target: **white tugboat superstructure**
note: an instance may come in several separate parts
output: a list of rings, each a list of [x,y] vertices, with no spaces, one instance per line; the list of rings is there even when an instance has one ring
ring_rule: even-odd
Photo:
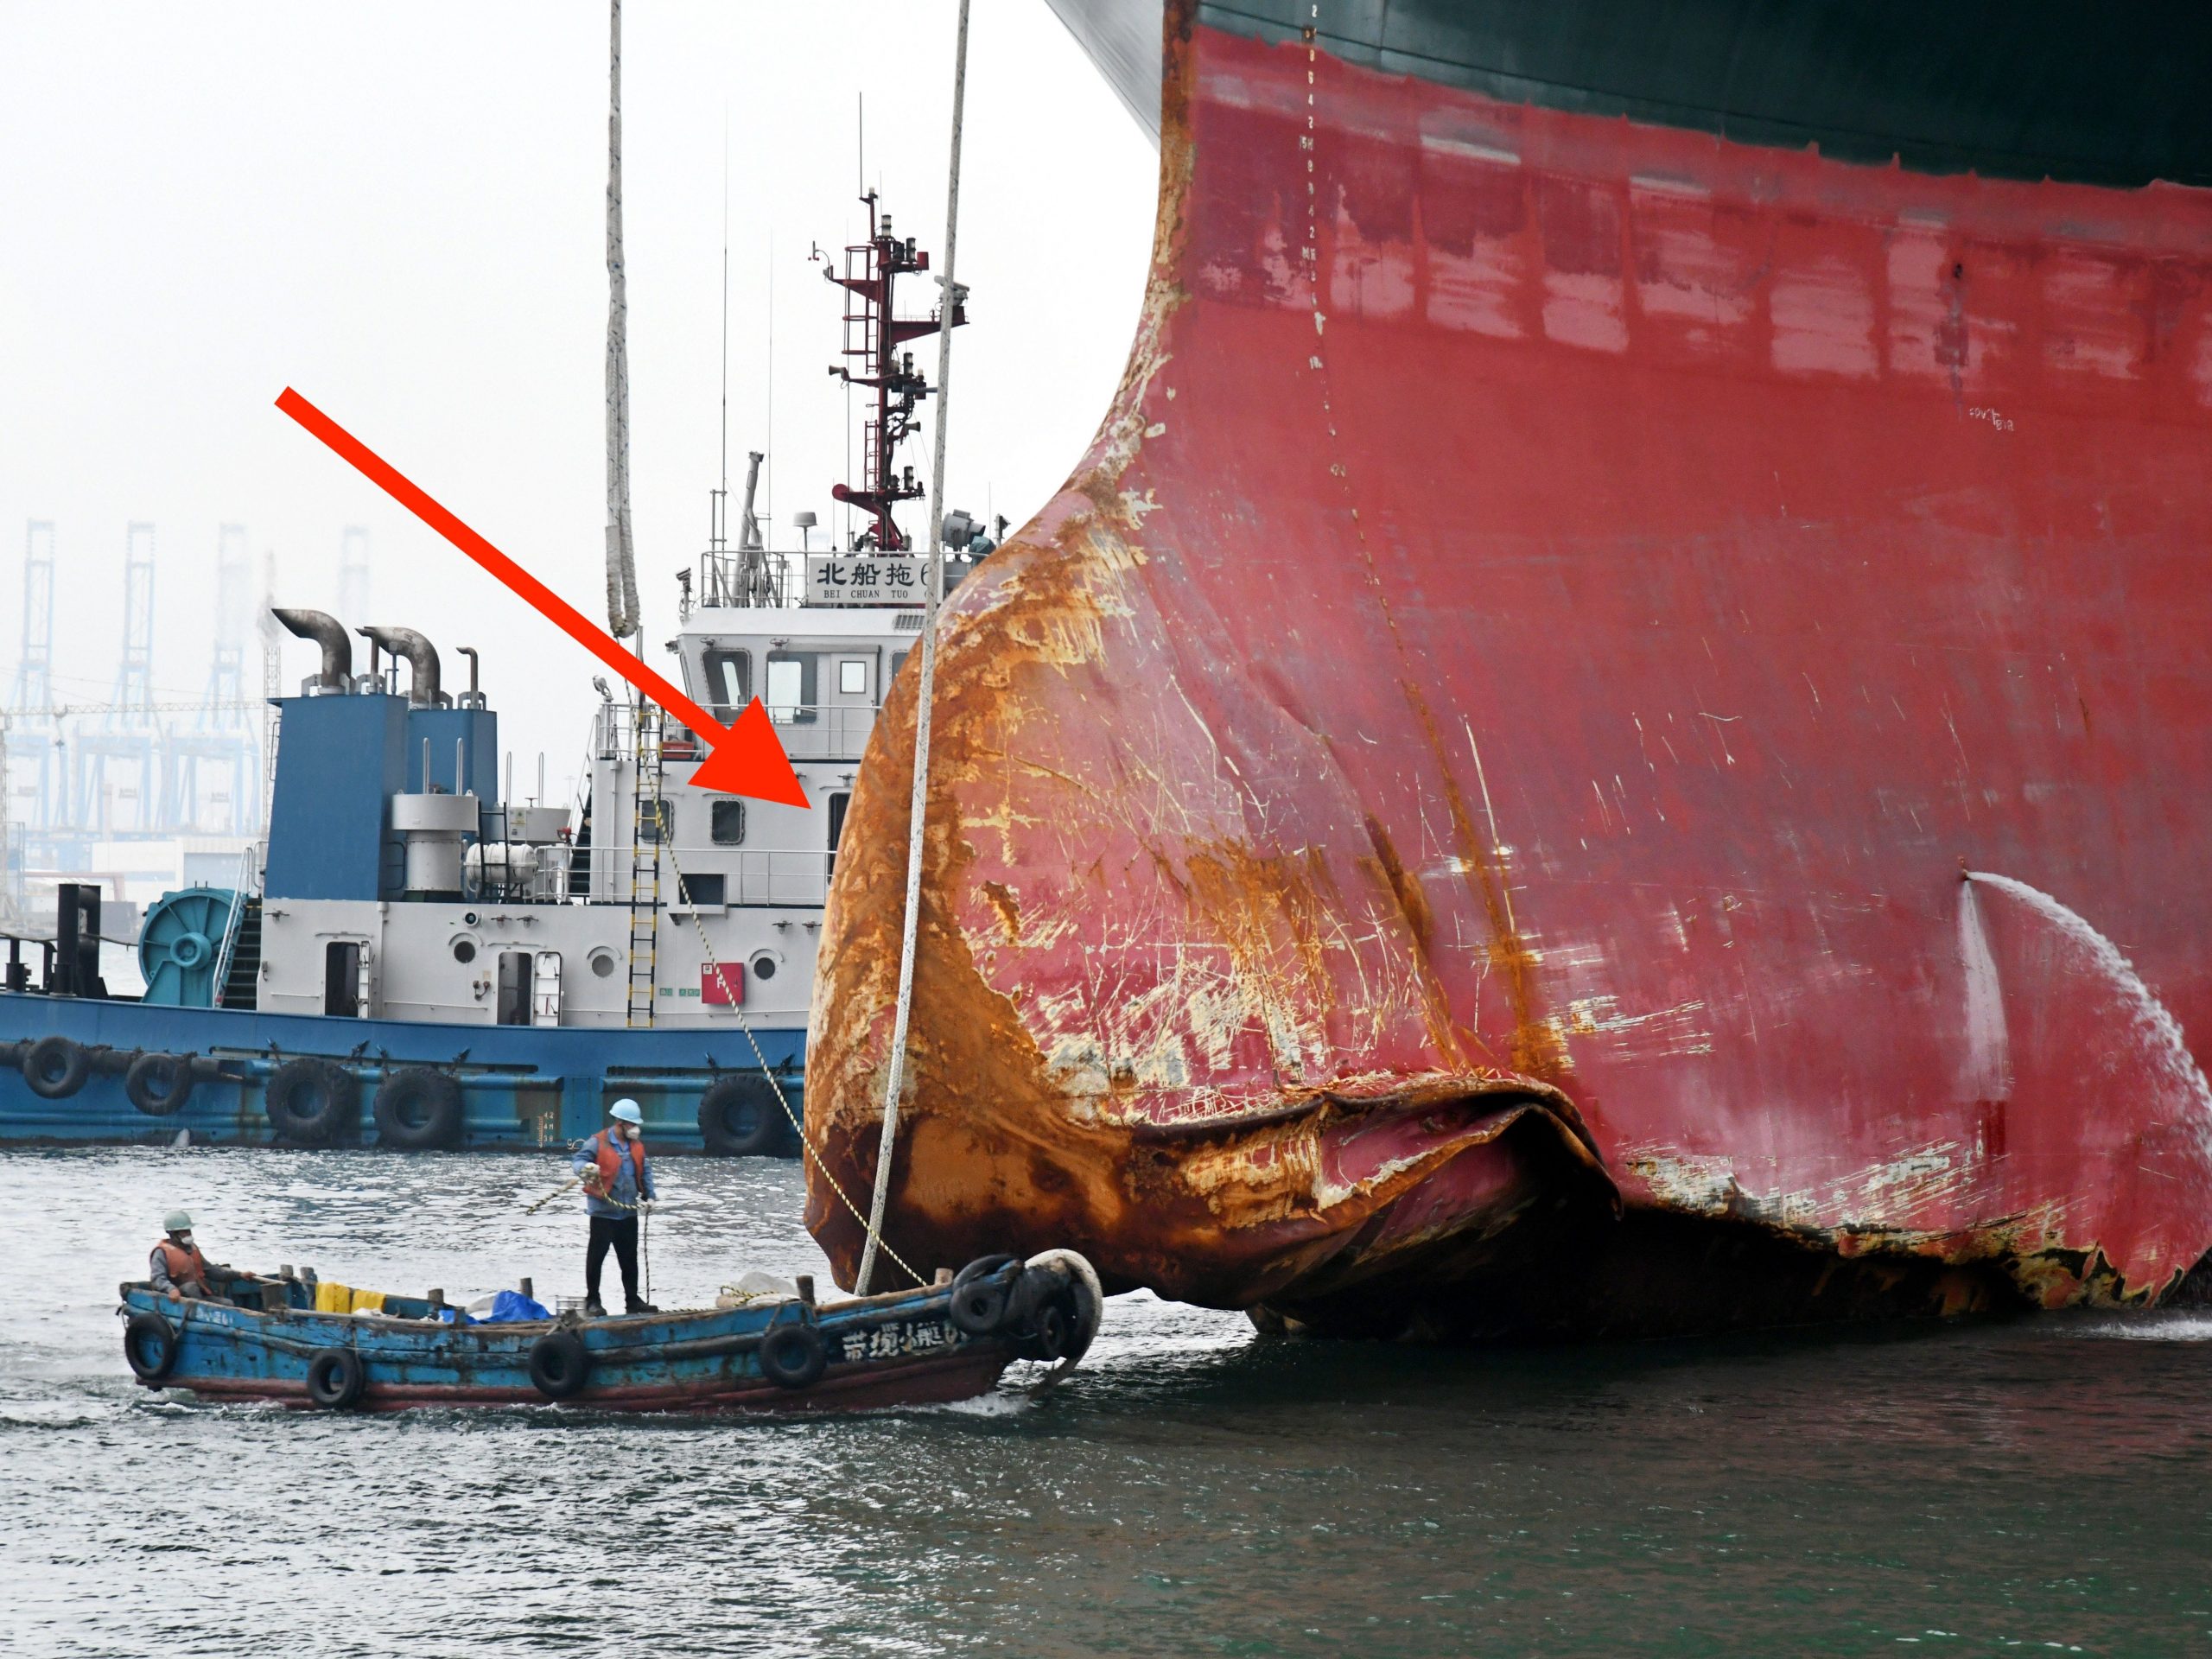
[[[436,645],[414,628],[366,627],[367,672],[355,675],[353,619],[280,610],[276,620],[321,648],[321,665],[280,709],[269,836],[257,881],[170,893],[148,912],[139,947],[147,995],[110,997],[96,972],[97,894],[69,887],[40,988],[16,969],[0,1005],[0,1134],[79,1140],[197,1139],[391,1147],[546,1146],[589,1134],[614,1098],[639,1100],[656,1146],[735,1154],[792,1150],[822,918],[850,793],[886,692],[921,639],[925,566],[891,510],[923,493],[893,458],[931,390],[901,346],[964,319],[962,292],[926,317],[899,319],[891,302],[894,278],[928,269],[928,255],[895,237],[869,196],[870,234],[830,276],[847,295],[845,379],[874,391],[861,484],[832,493],[862,517],[842,549],[813,550],[810,515],[795,516],[799,549],[769,551],[753,510],[756,458],[736,548],[721,536],[721,490],[707,551],[679,580],[679,631],[667,642],[686,696],[727,731],[758,702],[790,759],[807,804],[785,805],[692,786],[708,744],[652,703],[601,689],[576,801],[550,803],[541,760],[536,791],[518,798],[471,648],[467,690],[448,691]],[[963,514],[950,514],[949,583],[993,544]]]

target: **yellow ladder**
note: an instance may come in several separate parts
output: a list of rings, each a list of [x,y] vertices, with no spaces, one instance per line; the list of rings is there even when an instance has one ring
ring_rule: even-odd
[[[669,816],[662,798],[663,763],[661,714],[657,705],[641,701],[636,721],[631,874],[629,899],[630,925],[626,1025],[632,1027],[654,1025],[657,987],[657,943],[660,904],[661,849],[669,830]]]

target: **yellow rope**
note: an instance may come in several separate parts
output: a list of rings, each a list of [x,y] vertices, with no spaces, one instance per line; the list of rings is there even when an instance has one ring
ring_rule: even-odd
[[[899,1255],[838,1182],[808,1138],[804,1124],[786,1097],[724,975],[696,909],[690,912],[708,966],[712,969],[723,996],[751,1046],[756,1060],[798,1136],[801,1150],[874,1243],[918,1287],[927,1287],[929,1281]],[[671,841],[664,846],[677,879],[679,893],[685,880]]]

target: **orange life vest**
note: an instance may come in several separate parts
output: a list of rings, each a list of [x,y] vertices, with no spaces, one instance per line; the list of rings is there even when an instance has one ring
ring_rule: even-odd
[[[608,1198],[613,1190],[623,1154],[616,1147],[609,1132],[603,1130],[591,1138],[598,1179],[595,1196]],[[643,1196],[646,1156],[640,1139],[627,1141],[626,1146],[631,1160],[637,1192]]]
[[[207,1263],[197,1246],[181,1247],[165,1236],[157,1246],[163,1256],[165,1267],[173,1283],[207,1282]]]

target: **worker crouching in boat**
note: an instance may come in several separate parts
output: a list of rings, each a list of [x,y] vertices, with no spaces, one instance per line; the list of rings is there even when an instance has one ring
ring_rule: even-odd
[[[149,1257],[149,1281],[152,1289],[173,1300],[214,1299],[208,1282],[211,1273],[231,1276],[232,1269],[208,1262],[194,1241],[193,1221],[188,1212],[180,1210],[170,1212],[164,1219],[165,1237],[156,1244]]]
[[[625,1098],[610,1108],[608,1126],[581,1144],[571,1166],[584,1190],[590,1230],[586,1259],[587,1315],[606,1317],[601,1293],[601,1271],[610,1247],[615,1253],[624,1287],[626,1314],[659,1312],[640,1297],[639,1283],[639,1211],[658,1196],[642,1141],[642,1112],[635,1101]]]

